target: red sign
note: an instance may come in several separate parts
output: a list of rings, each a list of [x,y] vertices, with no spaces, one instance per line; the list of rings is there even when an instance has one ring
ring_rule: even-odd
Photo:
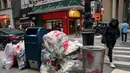
[[[101,8],[101,13],[104,14],[104,8]]]
[[[95,13],[95,20],[100,20],[101,18],[100,13]]]
[[[82,0],[82,5],[85,5],[85,0]]]

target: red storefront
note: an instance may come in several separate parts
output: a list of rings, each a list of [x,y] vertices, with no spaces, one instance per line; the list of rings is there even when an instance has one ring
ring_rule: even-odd
[[[79,12],[78,16],[72,16],[74,15],[70,16],[69,14],[70,10],[62,10],[64,11],[59,11],[47,13],[43,13],[42,16],[42,18],[44,22],[43,26],[49,31],[54,30],[58,30],[62,31],[68,35],[68,34],[72,34],[76,32],[76,27],[79,23],[82,28],[82,16],[80,12],[81,11],[76,10]]]
[[[42,23],[45,28],[49,31],[54,30],[58,30],[62,31],[68,35],[68,34],[72,34],[76,32],[76,26],[80,24],[81,27],[82,25],[82,16],[81,12],[84,8],[82,4],[82,0],[43,0],[42,4],[43,3],[44,4],[34,6],[33,8],[32,6],[32,11],[28,14],[32,15],[30,14],[34,15],[41,14],[42,16],[43,23],[42,21]],[[39,23],[40,25],[40,22]]]

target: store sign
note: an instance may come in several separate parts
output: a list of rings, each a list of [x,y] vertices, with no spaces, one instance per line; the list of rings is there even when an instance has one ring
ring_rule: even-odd
[[[104,14],[104,8],[101,8],[101,13]]]
[[[69,17],[80,17],[80,12],[76,9],[71,9],[69,12]]]
[[[62,0],[45,0],[41,2],[43,3],[42,4],[54,3],[55,2],[64,1]]]
[[[48,0],[47,0],[46,1],[48,2],[45,2],[46,3],[38,6],[32,7],[32,11],[30,12],[35,12],[44,11],[52,9],[64,7],[71,6],[82,6],[82,0],[49,0],[50,1],[49,3]]]
[[[85,5],[85,0],[82,0],[82,5]]]
[[[95,13],[95,20],[100,20],[101,18],[101,14],[99,13]]]

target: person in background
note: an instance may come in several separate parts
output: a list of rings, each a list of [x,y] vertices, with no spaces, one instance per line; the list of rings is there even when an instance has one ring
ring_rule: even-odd
[[[127,36],[129,25],[125,20],[124,23],[123,23],[121,28],[122,36],[122,42],[127,42]],[[125,39],[124,37],[125,35]]]
[[[76,37],[80,37],[80,24],[78,24],[76,28]]]
[[[106,47],[110,50],[108,50],[108,55],[110,62],[110,67],[115,68],[115,66],[112,59],[112,51],[116,43],[116,40],[120,37],[120,33],[119,26],[118,28],[119,23],[117,19],[112,19],[108,24],[108,25],[105,30],[104,35]]]

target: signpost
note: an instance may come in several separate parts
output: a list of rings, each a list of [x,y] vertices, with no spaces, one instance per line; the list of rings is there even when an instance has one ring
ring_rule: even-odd
[[[84,28],[82,33],[83,37],[83,45],[86,45],[84,46],[89,45],[94,45],[94,29],[92,29],[93,24],[91,10],[91,1],[93,0],[85,0],[85,13],[84,17],[85,15],[84,19],[84,23],[83,24]]]

